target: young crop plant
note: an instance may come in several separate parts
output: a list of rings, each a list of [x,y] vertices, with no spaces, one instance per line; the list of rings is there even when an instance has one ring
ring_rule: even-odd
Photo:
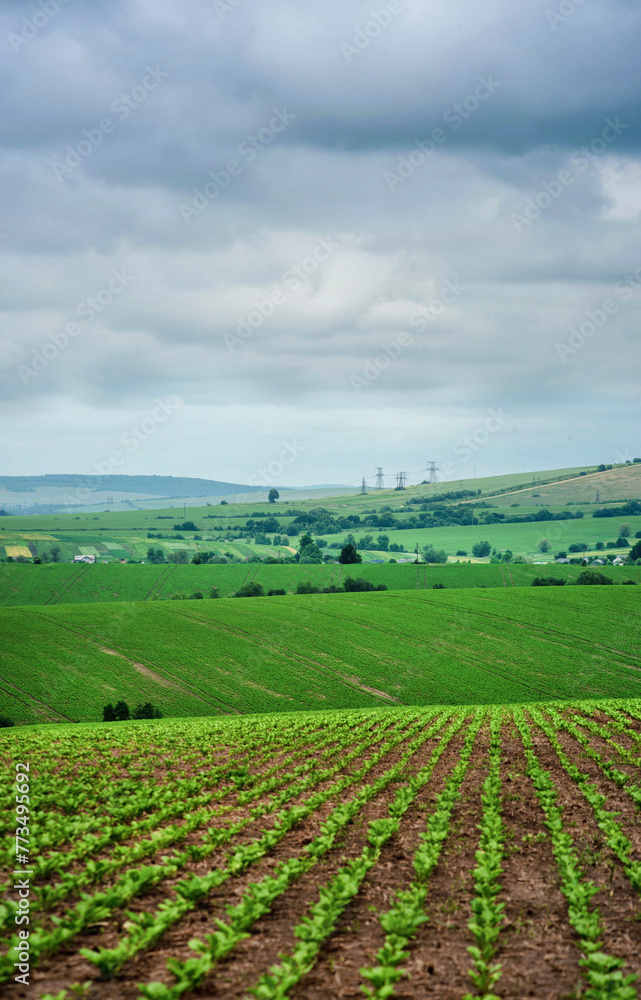
[[[635,975],[623,975],[624,961],[604,953],[601,938],[603,927],[599,909],[590,908],[590,900],[600,891],[593,883],[584,880],[572,837],[565,828],[563,809],[557,804],[558,792],[548,772],[543,769],[534,751],[531,734],[522,709],[513,709],[513,718],[522,738],[527,765],[527,772],[534,786],[536,796],[544,812],[544,821],[549,832],[561,882],[561,890],[568,903],[568,919],[579,938],[579,945],[584,957],[579,961],[585,970],[588,987],[581,995],[588,1000],[636,1000],[636,990],[632,984],[639,978]]]
[[[501,888],[498,880],[503,871],[501,866],[505,835],[501,814],[501,731],[502,713],[495,708],[492,712],[490,727],[490,769],[482,791],[483,818],[480,827],[481,834],[479,848],[476,854],[477,866],[473,873],[475,882],[475,897],[471,903],[473,916],[468,926],[476,940],[475,945],[467,948],[474,960],[474,969],[469,973],[477,990],[477,996],[483,1000],[500,1000],[491,990],[500,978],[502,967],[500,963],[492,964],[503,919],[504,903],[496,901]],[[473,1000],[472,994],[468,994],[465,1000]]]
[[[351,801],[338,805],[322,825],[320,834],[305,848],[300,856],[278,866],[275,873],[248,887],[239,905],[228,909],[230,923],[217,920],[218,930],[201,941],[196,939],[189,942],[191,948],[199,953],[199,957],[183,962],[169,958],[167,965],[177,981],[170,987],[158,982],[140,986],[141,996],[151,1000],[174,1000],[200,985],[215,963],[225,956],[243,939],[256,921],[270,910],[275,900],[334,846],[338,834],[361,810],[366,804],[403,774],[406,765],[416,751],[443,727],[443,718],[411,743],[398,763],[388,770],[372,784],[364,786]],[[302,951],[306,963],[315,954],[347,903],[356,893],[366,873],[378,858],[382,846],[398,828],[401,817],[413,800],[419,788],[428,780],[427,776],[408,797],[406,788],[401,788],[389,810],[391,818],[370,822],[368,844],[360,858],[341,869],[328,887],[320,891],[320,901],[296,932],[302,942],[293,959],[302,975],[305,970],[301,962]],[[460,714],[441,737],[433,755],[436,761],[454,735],[464,723]],[[287,989],[293,984],[291,967],[286,974]],[[262,997],[261,989],[266,988],[262,980],[256,988],[256,997]],[[273,996],[285,996],[282,991]]]
[[[417,876],[407,889],[397,893],[392,907],[380,916],[380,923],[386,934],[385,942],[377,954],[378,966],[361,968],[361,974],[371,985],[360,987],[370,1000],[387,1000],[395,995],[395,983],[407,973],[400,966],[409,956],[408,946],[421,924],[428,920],[423,908],[428,894],[428,880],[439,859],[443,845],[449,833],[452,812],[460,793],[460,788],[467,771],[475,740],[484,718],[484,713],[477,710],[475,720],[468,733],[458,761],[437,800],[435,808],[428,819],[426,832],[422,836],[414,858],[414,868]],[[433,766],[431,761],[426,770],[431,774]],[[425,774],[425,782],[430,775]]]
[[[341,793],[366,775],[390,751],[418,732],[406,751],[403,759],[410,757],[446,724],[448,715],[443,715],[429,729],[425,730],[425,718],[415,721],[408,731],[404,729],[406,721],[401,719],[394,729],[401,729],[401,733],[386,741],[374,755],[355,772],[340,779],[328,788],[284,812],[277,814],[274,826],[259,838],[228,853],[226,866],[217,868],[206,876],[195,876],[175,887],[178,898],[167,898],[158,908],[155,914],[129,914],[129,934],[120,940],[115,948],[96,951],[82,949],[80,954],[97,965],[102,975],[112,975],[139,951],[155,943],[171,925],[180,919],[213,889],[259,860],[272,850],[292,828],[311,815],[331,797]],[[223,831],[213,831],[209,854],[229,840],[251,821],[251,816],[229,829],[229,836],[222,836]],[[315,775],[314,784],[334,776],[350,761],[346,758],[333,768]],[[302,789],[290,786],[285,794],[288,800],[299,798]],[[349,757],[359,757],[364,745],[360,744]]]
[[[589,782],[588,778],[566,755],[557,738],[553,728],[535,707],[527,708],[534,720],[550,741],[564,769],[577,785],[594,812],[597,824],[604,836],[606,844],[618,858],[628,879],[637,893],[641,894],[641,862],[632,859],[633,847],[630,841],[614,818],[616,814],[604,809],[606,797],[598,792],[595,785]]]

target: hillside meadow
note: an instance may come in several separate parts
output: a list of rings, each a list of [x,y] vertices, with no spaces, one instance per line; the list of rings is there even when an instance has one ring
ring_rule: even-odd
[[[250,564],[153,565],[113,564],[51,564],[38,566],[17,563],[0,565],[0,606],[72,604],[103,602],[168,600],[200,593],[208,600],[212,587],[217,587],[220,597],[231,597],[245,582],[252,581],[261,584],[265,591],[281,589],[293,594],[300,583],[310,583],[315,587],[342,586],[347,577],[366,580],[374,585],[384,585],[390,590],[423,590],[441,586],[447,589],[529,586],[537,576],[552,576],[572,584],[583,569],[580,565],[550,564],[546,565],[498,564],[476,561],[441,564],[356,564],[352,565],[328,564],[319,565],[254,563]],[[601,567],[615,583],[630,579],[641,585],[641,566]]]
[[[641,601],[636,587],[515,588],[428,590],[202,601],[95,604],[3,608],[0,612],[3,713],[20,722],[96,720],[106,702],[123,698],[133,704],[150,699],[166,716],[276,712],[290,709],[353,708],[392,705],[460,704],[596,697],[641,697]]]

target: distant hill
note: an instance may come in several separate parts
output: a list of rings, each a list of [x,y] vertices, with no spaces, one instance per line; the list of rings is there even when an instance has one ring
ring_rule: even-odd
[[[32,505],[70,505],[104,503],[109,495],[117,501],[157,498],[178,498],[223,496],[231,494],[265,492],[265,486],[252,486],[189,477],[116,475],[49,474],[40,476],[0,476],[0,504],[7,505],[27,504]]]

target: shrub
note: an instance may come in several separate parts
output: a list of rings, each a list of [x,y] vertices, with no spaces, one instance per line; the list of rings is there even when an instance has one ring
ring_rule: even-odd
[[[349,592],[382,591],[387,590],[387,586],[383,584],[376,586],[370,582],[362,578],[356,578],[346,577],[344,584],[344,591]]]
[[[537,547],[541,553],[546,553],[550,551],[551,547],[551,542],[547,538],[543,538],[539,540]]]
[[[264,596],[265,592],[263,586],[255,581],[249,581],[241,586],[237,592],[232,596],[237,597],[251,597]]]
[[[613,580],[602,573],[594,570],[583,570],[579,575],[576,581],[576,585],[609,585],[613,584]]]
[[[596,543],[595,548],[597,551],[601,551],[605,548],[605,544],[601,541],[600,541]]]
[[[209,594],[209,598],[212,599],[216,599],[220,598],[220,594],[219,589],[217,586],[212,586],[210,589]]]
[[[4,716],[0,716],[0,728],[8,728],[14,726],[14,722],[10,717]]]
[[[473,556],[477,558],[482,558],[490,555],[491,549],[491,544],[487,541],[481,541],[473,545],[472,550]]]
[[[586,551],[588,547],[586,543],[571,543],[568,547],[568,552],[579,552]]]
[[[616,541],[616,547],[629,547],[629,543],[626,536],[620,535]]]
[[[119,700],[114,707],[114,716],[116,721],[126,721],[130,719],[130,711],[128,705],[124,700]]]
[[[150,702],[145,703],[137,706],[132,713],[132,718],[137,719],[147,719],[162,718],[162,714],[161,710],[157,708]]]
[[[552,576],[546,577],[538,577],[534,578],[531,585],[534,586],[560,586],[565,585],[566,580]]]
[[[445,589],[445,586],[441,583],[436,583],[432,585],[432,589]]]
[[[277,589],[270,589],[267,596],[277,596],[286,595],[286,590],[281,588]]]
[[[623,582],[622,580],[622,585],[636,585],[636,581],[634,580],[624,580]]]
[[[198,591],[197,591],[192,594],[192,599],[204,599],[204,596],[202,592]]]
[[[297,586],[296,590],[296,594],[315,594],[320,592],[318,587],[314,585],[311,581],[300,581]]]
[[[458,549],[456,552],[456,556],[467,556],[467,551]]]
[[[109,703],[103,707],[103,721],[108,722],[115,721],[116,717],[114,707],[111,703]]]

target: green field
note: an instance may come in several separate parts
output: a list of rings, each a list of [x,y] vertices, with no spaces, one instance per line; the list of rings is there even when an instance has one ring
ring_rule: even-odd
[[[2,713],[22,722],[97,719],[103,704],[124,697],[129,703],[150,700],[168,716],[228,713],[272,712],[295,709],[352,708],[391,704],[413,705],[523,702],[532,699],[641,696],[641,602],[635,588],[514,588],[507,589],[391,592],[209,601],[95,604],[3,609],[0,613],[2,637]]]
[[[440,583],[446,588],[502,587],[529,586],[536,576],[555,576],[572,584],[582,570],[582,566],[557,564],[542,565],[473,563],[462,562],[443,564],[360,564],[344,566],[337,564],[308,565],[255,563],[239,565],[202,564],[196,565],[51,564],[39,566],[15,563],[0,565],[0,606],[73,604],[103,602],[168,600],[178,596],[190,597],[197,591],[207,598],[212,587],[217,587],[222,598],[233,595],[242,584],[250,580],[262,584],[266,593],[271,589],[284,589],[289,593],[295,592],[299,582],[309,582],[320,588],[332,585],[342,586],[347,576],[364,579],[375,585],[385,584],[388,590],[426,590]],[[601,567],[615,582],[632,579],[641,585],[641,566]]]
[[[318,1000],[341,997],[559,998],[634,1000],[641,967],[638,924],[641,700],[516,703],[505,707],[447,706],[291,713],[228,719],[196,719],[28,728],[0,735],[5,776],[1,821],[16,832],[0,844],[3,890],[0,983],[8,985],[18,970],[33,977],[13,987],[13,995],[48,1000],[177,1000],[200,997]]]
[[[499,550],[509,549],[533,559],[540,559],[537,547],[540,538],[549,538],[553,553],[567,548],[573,542],[606,543],[617,539],[619,519],[592,519],[598,489],[600,506],[627,499],[641,498],[641,463],[583,476],[577,468],[417,486],[402,491],[388,490],[311,500],[270,504],[259,499],[243,504],[79,514],[14,515],[0,518],[0,559],[18,555],[44,556],[55,544],[63,561],[71,562],[75,556],[85,553],[95,555],[100,562],[144,560],[149,546],[163,549],[166,555],[182,547],[191,559],[201,549],[243,562],[253,555],[262,558],[291,556],[292,550],[279,544],[267,546],[250,541],[245,532],[245,521],[256,513],[277,517],[281,534],[286,535],[297,511],[322,510],[337,518],[357,514],[362,518],[385,507],[392,510],[399,529],[358,526],[323,537],[329,544],[342,540],[349,530],[357,540],[364,534],[388,534],[391,543],[402,544],[408,553],[429,543],[444,549],[453,558],[458,549],[468,551],[479,538],[488,540]],[[479,497],[462,501],[474,508],[485,496],[494,507],[521,516],[546,507],[553,512],[583,511],[584,519],[501,525],[404,529],[401,523],[417,513],[417,506],[408,502],[413,498],[426,502],[457,489],[481,491]],[[388,552],[365,550],[362,554],[365,562],[409,557]],[[183,539],[175,539],[174,526],[187,518],[196,524],[199,532],[183,531]],[[631,525],[633,534],[641,528],[641,517],[621,516]],[[555,479],[556,485],[543,485],[534,492],[530,486],[535,475],[543,483]],[[148,538],[148,534],[167,536],[162,539]],[[294,535],[289,541],[294,548],[298,543]],[[475,509],[475,515],[482,516],[482,509]]]

